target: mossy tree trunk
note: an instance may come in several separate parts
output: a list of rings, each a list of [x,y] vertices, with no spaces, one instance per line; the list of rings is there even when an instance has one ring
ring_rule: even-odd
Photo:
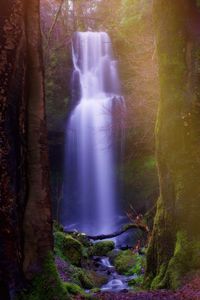
[[[1,16],[0,21],[0,139],[0,264],[0,297],[5,300],[14,298],[17,292],[23,285],[24,278],[29,278],[30,271],[35,272],[39,271],[46,254],[52,249],[51,216],[48,176],[48,164],[45,123],[42,60],[42,54],[40,44],[39,11],[39,0],[33,0],[26,1],[20,0],[1,0],[0,5]]]
[[[154,0],[154,16],[159,66],[160,88],[161,95],[157,120],[156,133],[157,158],[160,184],[160,195],[158,202],[152,237],[148,251],[147,258],[146,284],[152,288],[177,287],[185,275],[200,268],[200,257],[199,253],[200,243],[200,127],[200,37],[199,33],[200,19],[200,13],[197,1],[193,0]]]
[[[24,251],[24,268],[25,274],[31,276],[32,271],[34,273],[36,268],[40,266],[47,252],[52,248],[52,221],[50,205],[49,169],[47,142],[47,136],[45,114],[44,81],[41,38],[40,23],[40,13],[39,0],[29,0],[26,4],[26,22],[27,44],[27,65],[28,69],[27,76],[27,84],[28,88],[27,93],[28,98],[27,101],[27,139],[28,179],[28,186],[27,203],[25,212],[24,223],[25,244]]]

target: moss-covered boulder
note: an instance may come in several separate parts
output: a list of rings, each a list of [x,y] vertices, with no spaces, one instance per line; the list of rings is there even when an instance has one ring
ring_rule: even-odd
[[[74,234],[73,237],[79,241],[81,242],[81,243],[84,247],[88,247],[92,246],[92,243],[86,235],[87,234],[81,233],[76,233],[78,234]]]
[[[93,290],[92,288],[90,292],[93,294],[95,294],[101,291],[100,288],[94,288]]]
[[[80,242],[71,236],[64,233],[58,231],[54,233],[55,249],[55,254],[65,259],[66,259],[73,264],[77,266],[80,266],[81,264],[81,260],[84,255],[83,246]]]
[[[107,283],[108,281],[108,277],[104,275],[106,274],[104,274],[98,273],[94,271],[90,270],[91,271],[88,271],[90,275],[90,277],[91,277],[94,284],[94,287],[97,288],[101,288],[102,286],[103,285]]]
[[[64,254],[69,260],[72,264],[79,266],[81,265],[81,260],[83,253],[83,247],[81,243],[77,240],[73,238],[69,235],[66,235],[63,246],[63,250]]]
[[[106,283],[108,279],[107,276],[98,273],[92,270],[85,269],[83,268],[79,268],[71,265],[70,272],[70,278],[71,282],[72,282],[79,286],[83,289],[90,289],[99,288],[104,284]]]
[[[91,275],[89,271],[85,269],[72,266],[71,269],[71,279],[74,283],[78,285],[84,289],[90,289],[95,287],[95,284]]]
[[[112,241],[100,241],[102,242],[98,242],[93,245],[92,250],[92,255],[97,256],[103,256],[107,255],[107,253],[113,250],[115,246],[114,242]]]
[[[64,285],[69,294],[75,295],[80,294],[80,295],[84,295],[84,290],[78,285],[70,282],[66,282],[65,284],[64,282]]]
[[[116,257],[115,257],[114,261],[114,265],[118,273],[128,275],[130,274],[133,267],[136,262],[136,258],[134,253],[130,250],[126,250],[124,251],[120,251]]]

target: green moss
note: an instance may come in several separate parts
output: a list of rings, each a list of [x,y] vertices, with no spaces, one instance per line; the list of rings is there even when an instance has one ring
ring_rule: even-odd
[[[81,299],[89,299],[94,300],[95,298],[90,294],[85,293],[85,291],[76,284],[70,282],[66,282],[65,284],[64,282],[64,286],[65,286],[67,290],[70,295],[70,300],[72,295],[72,297],[75,295],[80,295],[82,296]],[[90,293],[95,293],[99,291],[98,289],[94,289],[90,291],[92,292]]]
[[[62,225],[60,224],[55,220],[53,222],[53,232],[58,232],[56,231],[64,232],[64,229]]]
[[[120,251],[114,260],[114,265],[118,273],[128,275],[134,274],[130,272],[132,271],[134,265],[136,262],[136,257],[134,253],[130,250],[126,250],[124,251]]]
[[[77,295],[78,294],[84,294],[84,290],[80,288],[81,287],[76,284],[69,282],[65,282],[64,285],[69,294]]]
[[[135,290],[135,287],[142,287],[144,279],[144,276],[142,275],[140,275],[136,277],[128,282],[128,286],[133,287]]]
[[[79,266],[81,265],[81,260],[84,255],[85,255],[82,244],[71,236],[61,232],[55,232],[54,234],[55,254],[66,260],[67,260],[73,264]]]
[[[34,278],[31,284],[31,286],[28,290],[23,292],[21,296],[20,295],[19,300],[65,300],[70,299],[68,292],[65,285],[62,282],[59,277],[52,255],[49,255],[44,264],[44,267],[42,272],[38,276]]]
[[[162,288],[166,286],[165,279],[165,271],[166,273],[167,264],[165,264],[163,263],[160,268],[159,274],[155,277],[154,278],[151,284],[151,288],[153,289],[157,289]]]
[[[73,267],[72,268],[71,272],[72,270],[71,280],[78,285],[85,289],[90,289],[94,287],[95,287],[95,285],[92,277],[89,271],[85,269],[81,268]]]
[[[55,255],[56,255],[64,259],[66,259],[66,258],[63,252],[63,246],[65,238],[65,234],[61,232],[57,231],[55,232],[54,233],[54,249]]]
[[[130,269],[127,275],[131,274],[129,275],[135,274],[139,276],[139,275],[143,275],[144,273],[144,271],[146,263],[146,257],[144,255],[140,255],[137,253],[135,254],[134,255],[134,259],[135,259],[133,267]]]
[[[93,288],[93,290],[92,288],[90,292],[94,294],[100,292],[100,288]]]
[[[91,275],[90,276],[92,279],[94,286],[94,287],[98,288],[102,287],[102,285],[106,284],[108,280],[107,276],[103,274],[95,272],[95,271],[94,271],[91,270],[87,272]]]
[[[73,238],[71,236],[67,235],[64,241],[63,250],[63,251],[65,255],[69,260],[72,264],[79,266],[81,264],[82,252],[83,248],[81,243]]]
[[[169,287],[175,289],[177,289],[182,283],[183,278],[192,270],[200,270],[200,251],[199,253],[200,246],[200,242],[192,238],[190,240],[187,233],[183,231],[177,231],[176,242],[174,252],[170,259],[168,263],[164,263],[160,265],[159,271],[152,281],[151,286],[152,289],[156,289],[160,288]]]
[[[78,240],[83,246],[88,247],[92,246],[92,244],[85,234],[81,233],[79,233],[75,235],[74,238]]]
[[[113,241],[100,241],[102,242],[98,242],[93,245],[92,250],[92,255],[97,256],[103,256],[107,255],[107,253],[114,249],[115,245]]]
[[[169,281],[169,285],[174,289],[181,285],[182,280],[185,275],[191,271],[189,270],[199,270],[200,268],[200,241],[192,239],[190,240],[188,237],[187,233],[183,231],[179,231],[177,234],[176,244],[174,254],[169,263],[166,275],[167,280]]]

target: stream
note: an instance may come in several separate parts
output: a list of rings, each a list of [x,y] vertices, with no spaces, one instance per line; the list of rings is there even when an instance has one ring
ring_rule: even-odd
[[[123,291],[125,292],[129,290],[131,288],[128,286],[128,282],[133,279],[137,277],[137,275],[127,276],[118,274],[114,267],[111,263],[109,258],[104,256],[102,257],[97,257],[94,257],[97,267],[97,272],[98,272],[103,275],[107,276],[108,280],[108,282],[101,287],[101,291],[104,292],[118,292]]]

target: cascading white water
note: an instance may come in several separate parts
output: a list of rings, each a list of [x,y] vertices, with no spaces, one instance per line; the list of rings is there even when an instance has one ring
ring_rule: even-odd
[[[72,49],[72,53],[74,69],[72,77],[72,90],[75,101],[74,109],[70,113],[66,131],[65,168],[64,197],[61,214],[61,220],[64,226],[68,226],[73,223],[72,227],[84,232],[93,234],[108,233],[114,229],[114,219],[116,215],[117,199],[117,182],[115,173],[116,154],[117,150],[114,144],[113,107],[117,105],[124,106],[124,102],[123,98],[120,94],[120,87],[117,67],[117,63],[113,58],[111,41],[107,33],[103,32],[78,32],[74,34]]]

